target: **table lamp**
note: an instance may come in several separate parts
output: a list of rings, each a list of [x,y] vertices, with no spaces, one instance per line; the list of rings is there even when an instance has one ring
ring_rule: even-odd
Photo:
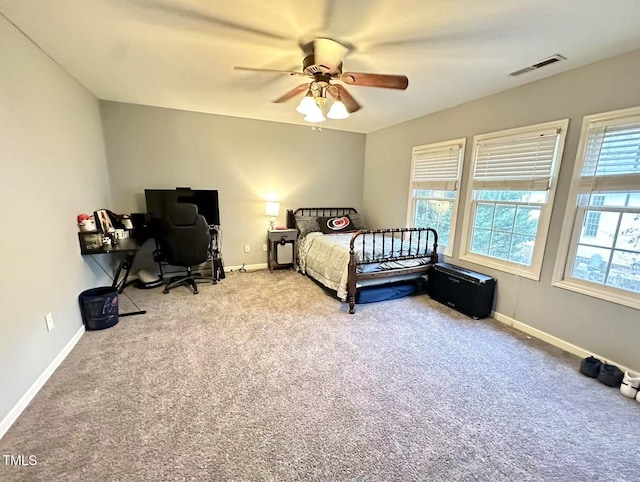
[[[277,216],[279,215],[280,203],[271,201],[265,201],[265,215],[269,216],[269,229],[275,229],[275,221]]]

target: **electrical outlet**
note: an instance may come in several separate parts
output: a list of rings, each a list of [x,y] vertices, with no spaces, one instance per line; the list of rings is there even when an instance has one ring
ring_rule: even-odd
[[[267,250],[267,244],[265,244],[267,243],[263,244],[262,248],[263,252],[266,252]]]
[[[244,244],[244,251],[245,253],[249,253],[250,251],[250,245],[246,244],[245,246]]]
[[[45,321],[46,323],[47,329],[49,332],[53,330],[54,328],[54,323],[53,319],[52,314],[50,311],[45,317]]]

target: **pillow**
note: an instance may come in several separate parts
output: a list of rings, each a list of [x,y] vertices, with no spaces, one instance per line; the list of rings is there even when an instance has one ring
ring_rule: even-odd
[[[307,217],[299,216],[295,218],[296,223],[296,227],[299,233],[300,237],[304,236],[312,232],[321,232],[317,217]]]
[[[318,218],[318,223],[321,231],[325,234],[341,233],[350,232],[356,231],[356,229],[349,216],[350,215],[344,215],[342,216],[326,217],[322,217]]]
[[[359,214],[357,213],[353,213],[348,215],[357,230],[367,230],[366,222],[365,224],[363,217]]]

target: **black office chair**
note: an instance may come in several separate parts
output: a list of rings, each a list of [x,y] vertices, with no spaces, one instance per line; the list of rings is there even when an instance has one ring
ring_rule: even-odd
[[[159,241],[161,255],[165,261],[171,265],[185,267],[187,271],[186,275],[171,278],[165,287],[163,293],[168,293],[170,289],[185,284],[192,287],[194,294],[198,293],[196,281],[211,281],[215,284],[215,278],[206,278],[192,272],[192,267],[211,260],[210,251],[211,238],[207,222],[203,216],[198,214],[197,205],[177,202],[169,207],[167,216],[162,223],[162,231]]]

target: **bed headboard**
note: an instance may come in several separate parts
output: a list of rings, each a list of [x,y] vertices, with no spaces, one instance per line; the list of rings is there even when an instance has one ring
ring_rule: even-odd
[[[294,211],[292,210],[287,210],[287,228],[294,229],[296,228],[295,221],[296,216],[322,217],[339,216],[347,214],[357,214],[357,209],[350,207],[306,207],[302,208],[299,208]]]

